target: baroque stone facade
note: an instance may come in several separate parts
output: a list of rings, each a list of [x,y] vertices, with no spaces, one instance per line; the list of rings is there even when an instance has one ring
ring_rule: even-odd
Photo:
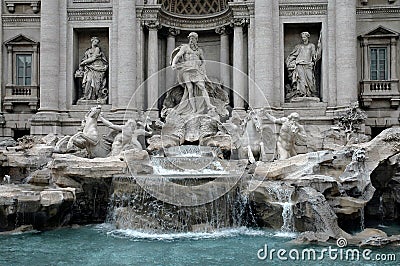
[[[188,4],[184,1],[141,0],[46,0],[39,1],[3,0],[0,6],[0,37],[1,49],[0,82],[1,86],[0,101],[0,136],[16,138],[26,134],[41,135],[52,133],[63,135],[73,135],[89,107],[97,102],[80,102],[81,95],[79,82],[74,76],[91,38],[96,35],[101,41],[99,45],[109,64],[105,75],[108,100],[102,103],[102,110],[112,123],[121,124],[127,115],[136,120],[143,110],[153,122],[160,118],[165,93],[177,83],[175,75],[170,68],[170,55],[175,48],[187,42],[187,35],[194,30],[199,36],[199,45],[204,51],[209,78],[226,89],[229,94],[229,106],[233,109],[244,114],[250,109],[270,111],[275,117],[281,118],[295,111],[299,114],[306,131],[314,140],[319,138],[330,128],[338,114],[357,100],[368,116],[361,130],[367,134],[376,135],[385,128],[399,125],[399,113],[400,95],[398,81],[400,66],[399,48],[400,16],[400,1],[388,0],[308,0],[249,0],[245,1],[211,0]],[[305,97],[298,101],[287,101],[288,70],[285,61],[295,46],[302,42],[301,32],[309,32],[311,43],[322,46],[320,58],[313,66],[318,97]],[[320,148],[314,143],[307,143],[297,148],[300,153]],[[272,122],[265,118],[265,123],[270,124],[273,132],[278,133]],[[99,130],[106,133],[106,126],[101,126]]]

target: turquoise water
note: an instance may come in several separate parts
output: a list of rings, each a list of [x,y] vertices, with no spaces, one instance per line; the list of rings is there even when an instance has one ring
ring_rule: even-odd
[[[165,234],[153,234],[132,230],[114,230],[110,225],[104,224],[54,230],[45,232],[33,232],[11,235],[0,235],[0,265],[142,265],[289,265],[319,265],[323,264],[338,265],[350,264],[345,260],[330,260],[327,255],[323,261],[291,260],[281,261],[277,258],[275,252],[273,259],[259,260],[256,253],[267,244],[269,249],[284,249],[288,250],[296,248],[300,251],[304,248],[315,248],[318,252],[325,247],[319,246],[300,246],[287,243],[292,239],[285,234],[275,234],[277,232],[244,228],[221,230],[214,233],[187,233]],[[371,256],[380,253],[395,253],[398,261],[384,262],[379,262],[361,260],[351,262],[351,265],[399,265],[400,257],[400,247],[373,250]],[[332,247],[337,248],[333,242]]]

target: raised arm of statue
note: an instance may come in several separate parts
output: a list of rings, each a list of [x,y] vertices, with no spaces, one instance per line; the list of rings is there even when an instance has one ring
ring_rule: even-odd
[[[276,124],[281,124],[285,122],[286,121],[282,118],[278,119],[280,118],[275,118],[275,117],[268,113],[265,113],[266,117],[272,122]]]
[[[101,121],[103,123],[108,127],[115,130],[120,131],[122,131],[122,126],[116,125],[109,121],[104,118],[102,114],[101,115],[100,113],[99,118]]]

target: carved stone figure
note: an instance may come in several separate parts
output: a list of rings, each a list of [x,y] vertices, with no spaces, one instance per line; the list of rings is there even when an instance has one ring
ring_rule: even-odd
[[[232,144],[231,149],[236,150],[237,152],[238,159],[248,159],[250,163],[254,163],[257,160],[263,161],[265,156],[264,145],[262,137],[262,128],[261,123],[257,114],[255,111],[250,111],[246,117],[242,120],[237,113],[233,113],[231,118],[224,123],[218,128],[221,130],[219,134],[221,133],[230,135]]]
[[[80,100],[96,100],[100,103],[106,103],[108,96],[108,91],[106,87],[107,81],[106,76],[106,72],[108,68],[108,63],[107,59],[104,54],[101,50],[99,46],[100,39],[96,37],[91,37],[91,47],[87,49],[80,63],[79,69],[75,72],[75,77],[82,78],[83,96]]]
[[[67,146],[67,151],[73,150],[74,146],[75,146],[81,149],[86,149],[89,158],[106,157],[110,150],[103,140],[103,139],[99,132],[97,124],[97,120],[101,111],[101,106],[97,106],[91,108],[89,112],[85,116],[85,118],[82,122],[82,127],[80,131],[71,137],[66,137],[59,141],[56,147],[62,146],[62,142],[68,141]]]
[[[167,91],[161,112],[161,117],[165,122],[162,126],[161,135],[153,135],[148,141],[149,145],[147,149],[150,151],[160,150],[164,148],[197,142],[201,145],[214,146],[212,143],[216,143],[213,138],[218,131],[218,123],[227,118],[229,114],[227,107],[229,102],[228,94],[221,85],[212,82],[206,75],[204,57],[202,50],[197,46],[198,35],[193,32],[189,34],[189,44],[185,44],[178,47],[172,52],[171,59],[171,66],[178,71],[178,84]]]
[[[278,139],[276,145],[276,151],[277,159],[281,160],[283,159],[287,159],[298,154],[295,150],[295,145],[297,140],[306,141],[307,136],[304,127],[298,123],[299,119],[300,119],[299,114],[294,112],[287,117],[280,118],[276,118],[270,114],[266,113],[267,118],[274,123],[282,125],[279,134]]]
[[[309,39],[310,35],[308,32],[301,32],[302,43],[297,45],[296,45],[294,49],[289,55],[286,59],[286,65],[289,72],[289,78],[291,81],[291,89],[287,93],[286,98],[290,100],[299,97],[318,97],[315,78],[315,64],[321,57],[322,48],[321,47],[321,35],[319,39],[317,49],[313,43],[309,43]]]
[[[206,75],[203,51],[198,46],[198,33],[192,32],[188,36],[189,40],[189,44],[183,44],[174,50],[171,56],[171,66],[173,69],[177,69],[178,74],[177,75],[178,82],[185,88],[179,106],[174,110],[179,113],[203,113],[210,109],[215,109],[216,107],[211,103],[209,95],[206,88],[206,81],[208,81],[208,77]]]
[[[100,114],[99,118],[106,126],[119,132],[115,137],[113,141],[110,155],[113,156],[119,155],[123,151],[129,150],[142,151],[143,149],[141,144],[138,140],[139,135],[144,135],[148,136],[153,133],[144,129],[146,128],[137,128],[137,126],[145,126],[141,122],[137,122],[133,119],[129,119],[124,125],[116,125],[112,123],[106,119]]]

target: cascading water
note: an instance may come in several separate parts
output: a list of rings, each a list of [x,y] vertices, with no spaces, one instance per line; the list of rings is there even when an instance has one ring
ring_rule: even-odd
[[[385,227],[384,222],[385,211],[384,208],[383,203],[383,199],[382,194],[379,198],[379,207],[378,211],[381,216],[381,220],[379,226],[381,227]]]
[[[360,228],[362,232],[365,228],[365,210],[363,206],[360,210]]]
[[[116,177],[113,180],[114,191],[110,199],[108,221],[113,224],[119,229],[139,229],[156,232],[168,232],[211,231],[216,229],[246,225],[251,220],[251,210],[248,199],[240,193],[240,176],[234,164],[230,164],[217,158],[215,151],[204,147],[175,147],[164,150],[166,157],[155,156],[150,159],[150,163],[154,170],[153,174]],[[215,196],[216,186],[229,184],[228,189],[223,189]],[[185,197],[185,202],[181,200]]]
[[[294,220],[293,211],[293,203],[291,199],[293,192],[294,189],[292,187],[288,187],[284,185],[272,184],[268,189],[270,194],[276,196],[274,197],[278,200],[276,203],[282,206],[282,214],[283,224],[281,228],[282,233],[283,232],[295,232]]]

